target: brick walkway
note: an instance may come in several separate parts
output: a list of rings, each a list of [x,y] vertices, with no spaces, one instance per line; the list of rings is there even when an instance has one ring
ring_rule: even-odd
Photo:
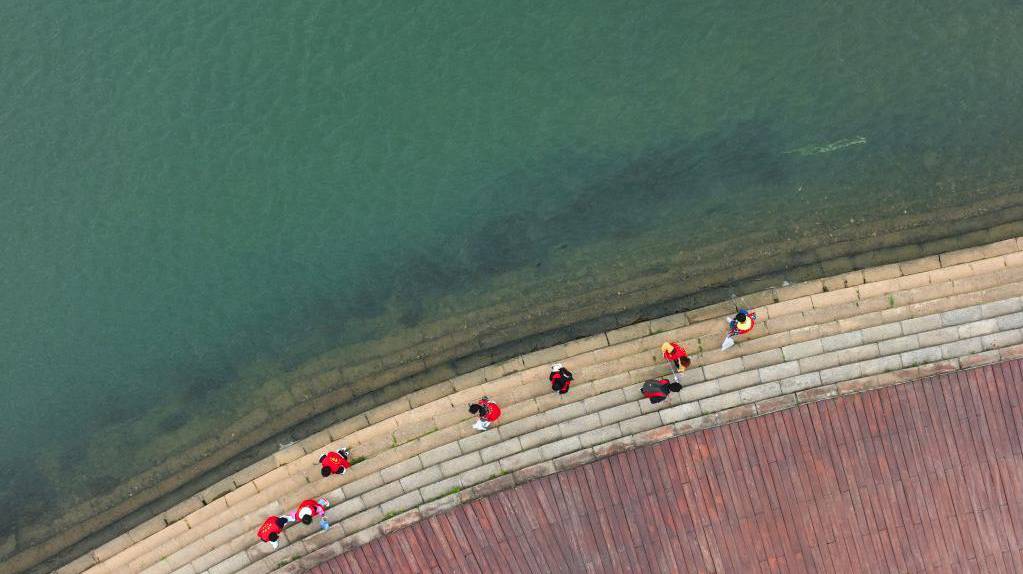
[[[1023,361],[1016,360],[799,407],[681,437],[548,476],[453,509],[368,543],[311,570],[314,574],[397,572],[789,572],[946,571],[1023,572],[1023,456],[1022,449]]]

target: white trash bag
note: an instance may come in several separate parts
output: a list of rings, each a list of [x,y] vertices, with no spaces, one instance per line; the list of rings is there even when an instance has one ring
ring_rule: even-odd
[[[722,344],[721,349],[722,351],[726,350],[730,348],[735,345],[734,339],[730,336],[726,336]]]

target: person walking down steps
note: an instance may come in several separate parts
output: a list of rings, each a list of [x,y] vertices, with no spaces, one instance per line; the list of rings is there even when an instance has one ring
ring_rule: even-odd
[[[674,382],[679,383],[679,375],[685,371],[691,363],[691,359],[689,358],[685,349],[682,345],[673,341],[662,343],[661,349],[664,358],[672,367]]]
[[[645,381],[641,388],[641,392],[645,398],[649,399],[651,404],[656,404],[666,400],[671,392],[679,392],[682,388],[681,384],[676,382],[671,382],[666,379],[658,379],[656,380],[649,380]]]
[[[285,526],[294,520],[290,515],[282,515],[280,516],[271,516],[266,519],[257,532],[257,537],[261,540],[270,544],[273,550],[277,550],[279,543],[279,536],[283,531]]]
[[[476,403],[469,405],[469,412],[477,416],[478,420],[472,427],[479,431],[485,431],[500,417],[501,411],[499,405],[489,400],[488,396],[484,396]]]
[[[296,509],[289,517],[294,521],[299,521],[307,525],[311,524],[314,517],[320,517],[320,526],[321,530],[328,530],[329,524],[325,517],[325,513],[330,504],[326,499],[321,498],[317,500],[309,499],[302,501]]]
[[[568,393],[570,385],[574,378],[571,372],[566,369],[561,363],[555,363],[551,368],[549,378],[551,385],[552,391],[562,394]]]
[[[321,466],[321,476],[328,477],[334,474],[343,475],[351,465],[350,460],[350,451],[346,448],[342,448],[337,451],[330,451],[319,458]]]
[[[740,308],[735,316],[730,319],[726,319],[729,328],[726,336],[722,344],[721,350],[725,350],[734,345],[734,337],[748,333],[754,328],[757,317],[756,313]]]

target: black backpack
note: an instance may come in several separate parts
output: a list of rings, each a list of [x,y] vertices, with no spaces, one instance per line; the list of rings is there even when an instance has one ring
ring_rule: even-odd
[[[669,393],[665,383],[660,380],[646,380],[641,387],[641,391],[645,397],[658,396],[665,396]]]

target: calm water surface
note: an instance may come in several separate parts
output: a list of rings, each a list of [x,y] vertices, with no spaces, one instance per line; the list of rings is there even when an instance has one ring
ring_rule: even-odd
[[[980,190],[993,183],[1019,180],[1023,147],[1023,6],[1016,0],[978,0],[962,3],[797,0],[771,5],[750,2],[648,3],[311,2],[307,3],[178,0],[154,2],[11,2],[0,25],[0,503],[50,493],[84,497],[139,467],[95,463],[125,456],[199,416],[216,429],[245,407],[243,395],[221,405],[215,389],[270,365],[292,364],[323,350],[387,334],[380,317],[395,315],[397,328],[444,312],[428,303],[444,295],[452,309],[477,290],[529,268],[540,280],[584,264],[582,250],[593,245],[618,273],[640,263],[619,253],[640,233],[662,233],[666,249],[689,250],[727,238],[737,216],[777,226],[780,235],[937,206],[965,205],[988,198]],[[127,421],[140,430],[112,445],[104,431]],[[798,222],[775,216],[800,209]]]

